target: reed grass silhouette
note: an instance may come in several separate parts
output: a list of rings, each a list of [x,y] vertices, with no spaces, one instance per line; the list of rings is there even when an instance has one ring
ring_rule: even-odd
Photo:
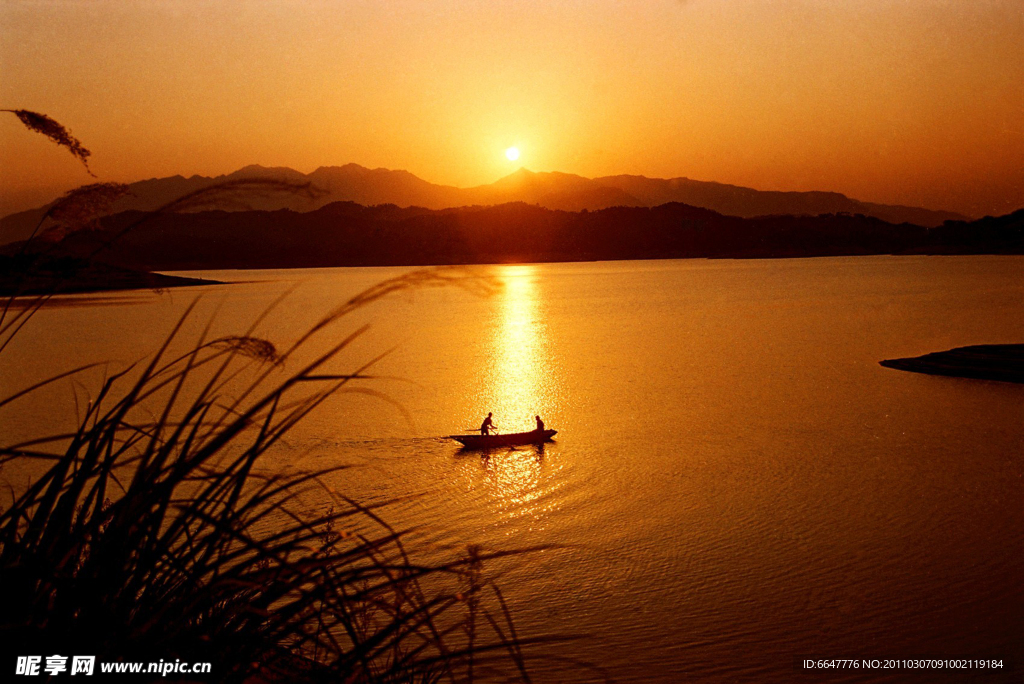
[[[0,465],[17,458],[45,465],[44,473],[24,491],[12,496],[0,515],[0,587],[7,603],[0,629],[0,644],[22,654],[42,643],[55,652],[87,652],[107,661],[131,655],[132,660],[183,659],[217,662],[219,681],[242,681],[256,673],[288,681],[315,680],[330,674],[352,682],[472,680],[501,671],[528,682],[522,647],[552,639],[519,639],[499,589],[483,577],[482,564],[511,552],[483,553],[477,546],[448,563],[426,564],[413,561],[401,542],[406,531],[393,529],[379,515],[384,503],[366,507],[328,487],[325,480],[343,467],[286,473],[261,472],[257,461],[315,408],[337,392],[373,390],[351,385],[371,379],[372,361],[348,373],[331,372],[327,367],[367,329],[362,327],[286,375],[281,369],[347,314],[390,293],[408,289],[452,284],[453,275],[421,270],[380,284],[340,305],[285,351],[251,333],[202,341],[184,355],[170,353],[192,308],[181,318],[159,351],[144,365],[108,377],[73,430],[0,447]],[[311,515],[300,503],[313,490],[331,498],[332,510]],[[82,371],[82,367],[0,399],[1,408],[43,387]],[[248,368],[256,377],[233,396],[227,391]],[[488,592],[495,607],[482,600]]]
[[[329,398],[348,391],[382,396],[368,384],[376,358],[343,373],[333,369],[366,326],[334,339],[347,315],[394,293],[430,287],[458,287],[487,292],[494,283],[448,268],[419,270],[384,281],[339,304],[284,350],[255,332],[266,313],[241,334],[208,339],[210,325],[193,345],[181,338],[196,304],[189,306],[155,354],[104,379],[71,430],[0,446],[0,466],[29,463],[39,474],[33,481],[0,499],[0,644],[7,653],[87,653],[102,661],[210,661],[216,682],[341,681],[354,684],[494,680],[530,681],[523,649],[557,637],[520,638],[501,590],[482,571],[488,561],[537,549],[485,552],[475,545],[444,563],[419,562],[410,556],[403,541],[408,531],[393,528],[380,516],[387,503],[363,505],[330,487],[329,480],[345,466],[299,471],[263,471],[260,459]],[[96,183],[69,194],[47,213],[82,225],[124,193],[124,186]],[[163,208],[178,211],[236,197],[245,190],[281,191],[277,182],[244,181],[198,191]],[[48,116],[6,109],[86,162],[88,150]],[[0,323],[0,353],[49,298],[40,296],[8,317],[14,296],[8,297]],[[66,371],[0,398],[1,409],[96,366],[91,364]],[[332,503],[325,513],[313,513],[304,501],[313,494]],[[314,192],[310,187],[289,187],[285,191]]]

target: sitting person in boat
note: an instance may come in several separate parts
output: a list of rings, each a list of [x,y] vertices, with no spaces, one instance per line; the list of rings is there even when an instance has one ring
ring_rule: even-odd
[[[492,418],[492,414],[493,413],[489,412],[483,422],[480,429],[481,434],[485,436],[490,434],[490,432],[494,427]]]
[[[539,415],[535,415],[536,427],[536,432],[543,432],[545,429],[545,425]]]

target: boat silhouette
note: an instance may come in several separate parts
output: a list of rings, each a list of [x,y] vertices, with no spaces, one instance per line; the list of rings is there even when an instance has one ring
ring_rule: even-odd
[[[526,445],[531,444],[541,444],[550,440],[558,431],[547,429],[526,432],[502,434],[491,434],[487,435],[469,434],[452,435],[448,437],[462,444],[465,449],[483,449],[497,447]]]

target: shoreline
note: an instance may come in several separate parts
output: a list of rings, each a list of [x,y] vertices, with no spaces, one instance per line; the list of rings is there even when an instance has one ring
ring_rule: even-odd
[[[934,375],[1024,384],[1024,344],[999,344],[997,345],[972,345],[923,355],[918,357],[890,359],[879,362],[884,367],[905,371]]]
[[[160,290],[172,288],[223,284],[222,281],[117,268],[107,266],[100,268],[90,268],[87,272],[65,277],[42,274],[10,274],[0,278],[0,297],[11,298],[33,297],[51,295],[79,294],[139,290]]]

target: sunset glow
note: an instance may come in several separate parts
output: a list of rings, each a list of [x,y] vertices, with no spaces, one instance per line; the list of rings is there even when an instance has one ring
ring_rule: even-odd
[[[591,177],[624,173],[718,181],[766,190],[830,190],[868,201],[957,210],[973,216],[1011,211],[1024,205],[1024,59],[1024,10],[1019,0],[908,2],[865,0],[811,3],[794,0],[735,2],[660,0],[573,2],[493,2],[398,0],[393,3],[345,2],[129,3],[101,0],[87,3],[0,3],[0,106],[44,111],[69,127],[93,153],[90,166],[104,180],[133,181],[153,177],[227,174],[246,165],[285,166],[307,173],[321,166],[351,163],[409,171],[430,182],[466,187],[493,182],[509,172],[509,158],[485,151],[508,148],[509,135],[527,133],[537,145],[527,164],[532,171],[558,171]],[[0,125],[1,210],[32,205],[91,179],[60,149],[45,145],[11,119]]]

